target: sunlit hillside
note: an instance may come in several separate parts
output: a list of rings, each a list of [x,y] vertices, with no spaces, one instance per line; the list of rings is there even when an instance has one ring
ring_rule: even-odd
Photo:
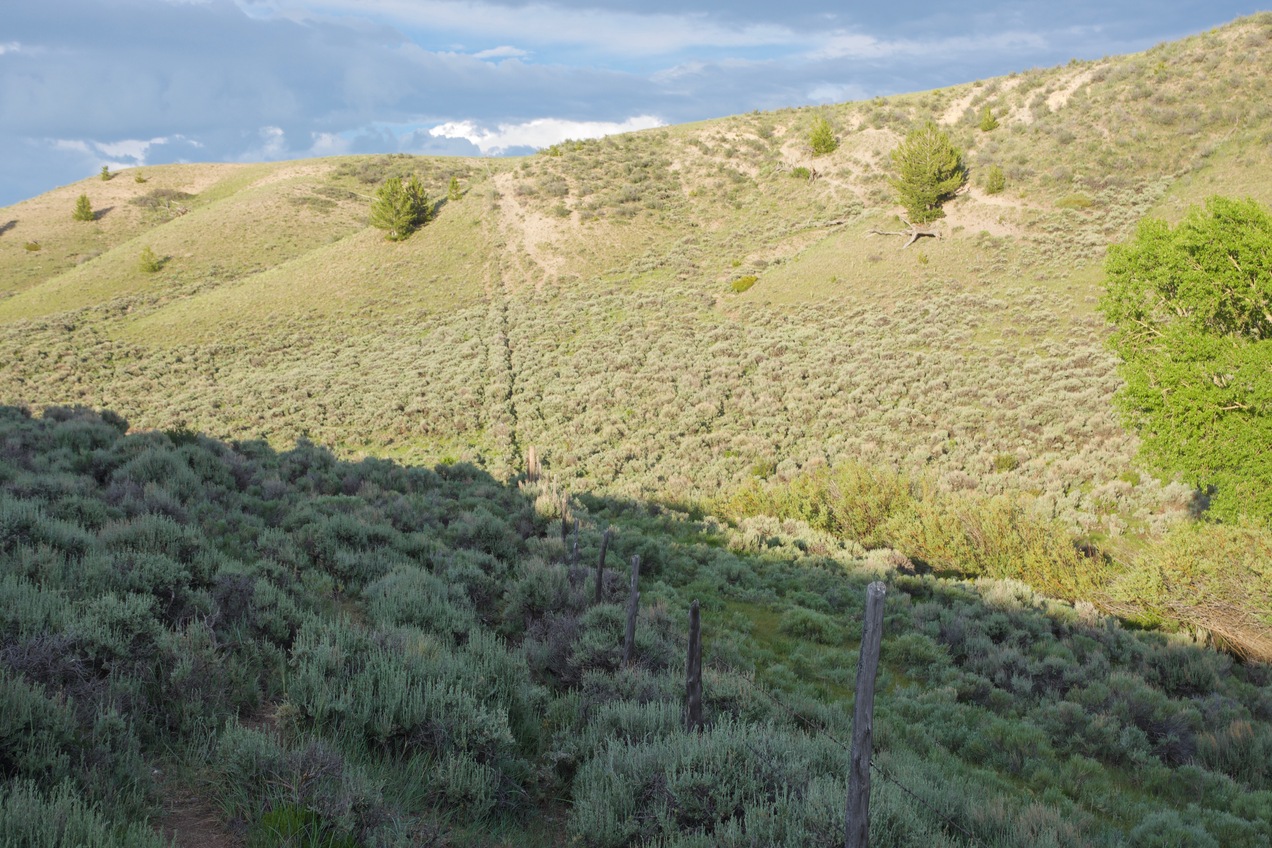
[[[1272,12],[1145,52],[872,101],[747,115],[553,147],[520,160],[362,156],[246,165],[177,164],[95,176],[0,211],[0,845],[153,846],[176,831],[178,846],[839,846],[864,585],[887,583],[884,648],[876,708],[874,842],[894,846],[1267,846],[1272,834],[1272,532],[1256,520],[1208,521],[1202,492],[1148,472],[1112,403],[1121,382],[1100,310],[1106,252],[1149,215],[1175,221],[1214,193],[1272,202]],[[931,119],[962,149],[971,178],[927,236],[909,246],[889,178],[895,146]],[[401,243],[368,224],[378,187],[412,173],[428,188],[436,217]],[[684,730],[686,623],[694,599],[703,614],[705,732]],[[639,627],[626,647],[629,563],[640,558]],[[824,118],[839,147],[815,156],[809,137]],[[71,217],[85,195],[94,219]]]
[[[755,474],[851,459],[935,472],[954,486],[1034,491],[1068,522],[1113,533],[1183,507],[1184,496],[1133,471],[1134,444],[1109,409],[1116,380],[1094,308],[1104,251],[1146,214],[1174,215],[1213,191],[1272,199],[1269,159],[1269,23],[1265,15],[1142,54],[1022,73],[931,92],[811,110],[755,114],[553,148],[523,160],[351,158],[254,165],[174,165],[86,180],[4,210],[0,244],[5,400],[24,403],[76,402],[119,409],[139,426],[186,426],[228,436],[264,436],[285,445],[302,433],[339,451],[416,459],[471,458],[500,474],[518,468],[532,443],[558,471],[615,492],[700,497]],[[971,166],[971,186],[947,208],[941,235],[903,251],[901,239],[869,234],[899,226],[886,178],[889,152],[909,127],[932,117],[947,127]],[[369,197],[383,178],[417,171],[438,199],[456,175],[465,196],[441,204],[436,221],[403,244],[387,243],[365,223]],[[829,156],[813,156],[807,130],[818,113],[830,119],[842,143]],[[72,222],[69,210],[84,192],[100,215],[95,223]],[[990,196],[981,184],[993,164],[1004,169],[1006,190]],[[155,274],[139,271],[138,256],[149,246],[164,262]],[[1000,125],[988,133],[977,128],[987,106]]]

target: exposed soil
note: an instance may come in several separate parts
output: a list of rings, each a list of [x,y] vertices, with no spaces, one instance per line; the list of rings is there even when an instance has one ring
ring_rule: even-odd
[[[242,848],[244,841],[232,832],[220,819],[219,811],[206,799],[184,787],[169,785],[163,813],[156,823],[156,829],[164,838],[180,848]]]
[[[1083,85],[1089,82],[1093,76],[1095,68],[1082,71],[1070,78],[1061,89],[1053,92],[1047,97],[1047,104],[1050,110],[1056,111],[1065,106],[1074,93]]]

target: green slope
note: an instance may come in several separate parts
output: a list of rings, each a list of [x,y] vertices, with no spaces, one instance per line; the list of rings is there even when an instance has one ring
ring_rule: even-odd
[[[1269,197],[1270,19],[1262,15],[1141,54],[1031,71],[941,90],[818,109],[758,113],[553,148],[520,161],[357,157],[246,166],[177,165],[145,169],[149,182],[87,180],[0,212],[18,223],[0,237],[1,400],[29,404],[76,402],[109,405],[141,427],[187,426],[222,436],[269,438],[283,445],[304,434],[338,450],[416,459],[469,458],[502,475],[519,469],[532,444],[556,470],[605,491],[688,500],[707,500],[752,478],[859,460],[929,476],[948,489],[1033,495],[1040,511],[1091,537],[1110,539],[1159,528],[1190,509],[1189,494],[1134,469],[1135,442],[1109,409],[1117,381],[1095,309],[1104,251],[1147,213],[1171,215],[1213,190]],[[888,153],[909,128],[932,118],[966,150],[972,184],[948,206],[941,235],[903,251],[898,238],[871,234],[898,225],[886,180]],[[368,198],[382,178],[417,170],[436,198],[456,175],[466,194],[405,243],[389,244],[364,224]],[[807,135],[817,114],[829,118],[842,144],[828,156],[813,157]],[[183,216],[133,205],[156,187],[186,193]],[[95,224],[75,225],[68,213],[81,190],[112,211]],[[1006,191],[987,196],[980,183],[991,164],[1005,169]],[[155,275],[138,270],[137,257],[146,245],[168,260]],[[999,117],[997,130],[977,129],[985,105]],[[731,285],[745,276],[758,281],[741,295]]]

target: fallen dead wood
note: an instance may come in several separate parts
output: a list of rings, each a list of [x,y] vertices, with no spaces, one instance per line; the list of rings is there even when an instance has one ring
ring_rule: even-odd
[[[890,235],[906,237],[908,239],[901,249],[907,248],[923,237],[930,237],[938,239],[942,237],[940,232],[935,230],[922,228],[908,222],[904,222],[909,226],[909,230],[899,231],[884,231],[876,229],[869,230],[867,234],[876,235]]]

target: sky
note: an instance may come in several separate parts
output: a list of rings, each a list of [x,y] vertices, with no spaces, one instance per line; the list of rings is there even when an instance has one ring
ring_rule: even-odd
[[[646,0],[244,0],[0,0],[0,207],[101,171],[182,161],[248,162],[355,153],[398,152],[457,155],[516,155],[563,140],[778,108],[845,101],[936,88],[1038,67],[1143,50],[1260,11],[1258,3],[1229,0],[972,0],[938,3],[836,0]]]

